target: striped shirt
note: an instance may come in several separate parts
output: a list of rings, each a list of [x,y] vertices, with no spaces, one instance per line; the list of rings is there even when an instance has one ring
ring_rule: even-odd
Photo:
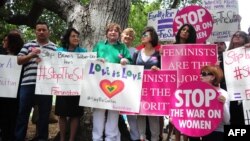
[[[24,64],[23,63],[23,68],[24,68],[22,80],[21,85],[27,85],[36,84],[36,80],[37,70],[38,64],[34,61],[36,61],[36,58],[31,58],[30,61]],[[30,42],[25,44],[19,53],[18,56],[24,56],[29,54],[32,50],[32,49],[37,48],[43,48],[56,51],[56,45],[54,43],[50,42],[44,45],[40,45],[36,40],[34,40]]]

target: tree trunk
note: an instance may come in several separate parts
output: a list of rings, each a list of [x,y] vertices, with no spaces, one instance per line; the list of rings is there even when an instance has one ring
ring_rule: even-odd
[[[105,28],[109,23],[114,22],[120,24],[122,28],[123,28],[127,27],[130,8],[130,4],[131,4],[130,0],[91,0],[89,5],[85,6],[70,4],[74,7],[70,9],[72,10],[65,10],[68,9],[68,5],[64,5],[65,13],[62,13],[62,15],[67,15],[66,20],[69,26],[72,26],[76,28],[81,33],[80,37],[82,40],[82,45],[86,47],[89,51],[90,50],[94,47],[93,46],[98,40],[105,39]]]
[[[18,13],[13,11],[18,9],[14,9],[6,14],[0,13],[3,19],[9,23],[19,25],[27,25],[33,27],[38,19],[41,15],[44,8],[55,13],[62,19],[65,20],[68,26],[76,28],[80,33],[81,44],[90,51],[98,40],[105,39],[105,28],[109,23],[114,22],[121,25],[122,30],[127,27],[130,8],[131,0],[90,0],[90,4],[82,6],[79,2],[79,0],[32,0],[34,1],[27,0],[23,0],[23,2],[30,3],[32,2],[32,7],[23,14]],[[92,135],[92,113],[90,108],[85,108],[85,112],[81,119],[81,124],[79,132],[77,134],[76,141],[91,141]],[[0,8],[2,8],[6,2],[5,0],[0,3]],[[59,141],[59,135],[54,139]],[[14,14],[16,13],[20,15],[7,15],[10,14]]]

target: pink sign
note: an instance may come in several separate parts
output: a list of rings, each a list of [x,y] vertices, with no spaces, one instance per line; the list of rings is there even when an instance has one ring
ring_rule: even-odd
[[[204,82],[197,81],[193,82],[186,83],[182,85],[176,90],[174,95],[171,96],[171,100],[170,104],[171,104],[170,116],[175,127],[184,134],[190,136],[194,137],[198,137],[206,135],[210,133],[217,128],[222,121],[223,115],[223,103],[219,102],[218,98],[219,94],[216,89]]]
[[[175,71],[164,71],[160,70],[162,71],[144,71],[143,78],[142,91],[141,102],[140,111],[139,115],[169,115],[169,108],[170,96],[173,94],[177,87],[177,72]]]
[[[177,70],[178,76],[177,87],[181,85],[181,84],[185,82],[198,81],[200,78],[200,71],[201,67],[207,65],[211,64],[215,64],[217,61],[217,50],[216,45],[198,44],[177,44],[173,45],[163,45],[162,47],[163,53],[161,57],[161,62],[162,62],[161,66],[162,70]]]
[[[211,15],[208,10],[200,6],[192,5],[194,6],[188,6],[179,11],[176,15],[173,24],[173,30],[176,35],[178,31],[183,24],[188,23],[194,26],[195,29],[197,34],[197,43],[204,43],[209,37],[213,29],[213,19]]]

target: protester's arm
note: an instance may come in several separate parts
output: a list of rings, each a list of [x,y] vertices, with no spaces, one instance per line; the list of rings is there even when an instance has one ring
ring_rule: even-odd
[[[17,57],[17,63],[20,65],[22,65],[28,62],[33,58],[39,57],[38,56],[39,52],[40,54],[40,49],[33,49],[31,52],[26,55],[21,55]]]

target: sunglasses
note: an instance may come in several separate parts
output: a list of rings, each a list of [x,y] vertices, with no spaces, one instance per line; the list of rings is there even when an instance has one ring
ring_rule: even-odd
[[[212,73],[208,72],[201,72],[201,76],[206,77],[204,76],[213,75]]]
[[[150,35],[146,33],[142,34],[142,37],[149,37]]]
[[[239,34],[234,34],[233,37],[244,37],[244,35],[237,33]]]

